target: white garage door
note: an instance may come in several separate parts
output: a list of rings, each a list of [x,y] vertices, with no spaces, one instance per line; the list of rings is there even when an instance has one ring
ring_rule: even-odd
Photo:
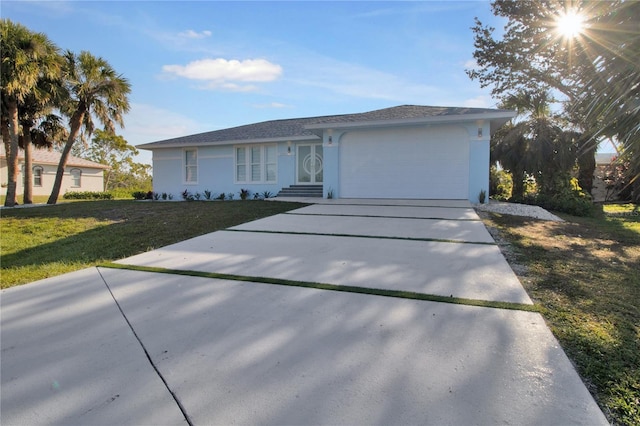
[[[398,198],[421,199],[468,199],[469,153],[468,133],[463,128],[451,127],[435,127],[433,128],[400,128],[389,130],[357,131],[345,133],[340,140],[340,198]]]

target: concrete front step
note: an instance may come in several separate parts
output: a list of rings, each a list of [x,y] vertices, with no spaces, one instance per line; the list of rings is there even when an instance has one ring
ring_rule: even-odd
[[[279,197],[310,197],[323,198],[323,187],[320,185],[293,185],[287,188],[283,188],[277,195]]]

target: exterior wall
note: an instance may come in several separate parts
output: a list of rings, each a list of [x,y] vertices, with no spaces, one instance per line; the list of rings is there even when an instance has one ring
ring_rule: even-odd
[[[485,191],[485,203],[489,203],[489,186],[490,164],[490,126],[488,122],[485,123],[471,123],[466,125],[469,136],[470,145],[469,150],[469,196],[468,198],[471,203],[479,203],[479,195],[481,191]],[[483,130],[480,136],[479,128]]]
[[[441,144],[456,143],[460,149],[460,165],[454,161],[446,162],[452,173],[458,173],[463,182],[457,182],[457,188],[466,187],[466,191],[460,191],[471,203],[477,203],[479,194],[482,189],[488,194],[489,182],[489,121],[412,127],[388,127],[364,130],[336,131],[324,131],[322,141],[324,162],[323,169],[323,193],[326,198],[330,193],[335,198],[340,198],[341,176],[341,169],[344,165],[340,145],[351,138],[378,140],[386,138],[390,144],[397,140],[407,141],[411,144],[432,144],[435,153]],[[197,180],[193,182],[185,182],[184,148],[165,148],[153,150],[153,184],[154,192],[172,194],[174,200],[180,200],[182,192],[186,190],[193,194],[209,190],[216,196],[223,192],[227,194],[232,193],[237,199],[241,189],[247,189],[253,194],[268,191],[275,195],[282,189],[296,183],[296,161],[297,145],[320,142],[314,139],[307,141],[288,142],[284,141],[277,143],[277,179],[275,183],[235,183],[235,159],[234,154],[236,146],[228,145],[197,147]],[[399,189],[395,188],[389,191],[380,191],[379,197],[405,197],[412,198],[409,192],[419,184],[423,176],[415,176],[415,184],[408,184]],[[439,191],[440,196],[447,192]],[[385,161],[393,161],[389,157]]]
[[[78,192],[82,191],[101,192],[104,190],[104,176],[103,169],[99,169],[71,166],[66,167],[60,192],[60,196],[67,192]],[[36,186],[34,181],[32,194],[35,196],[46,196],[50,195],[55,179],[57,169],[57,165],[45,164],[39,164],[34,162],[33,167],[42,167],[42,182],[41,186]],[[4,158],[0,160],[0,176],[2,180],[2,187],[0,191],[1,195],[6,195],[7,164]],[[18,177],[17,194],[20,197],[24,192],[24,186],[23,163],[20,161]],[[81,173],[80,186],[78,187],[74,186],[74,180],[70,172],[75,169],[79,169]]]
[[[197,146],[197,180],[193,182],[186,182],[184,176],[184,148],[153,149],[153,192],[172,194],[174,200],[180,200],[185,189],[192,194],[198,193],[203,194],[205,190],[211,191],[215,197],[222,193],[234,195],[234,199],[239,199],[240,189],[248,189],[251,194],[263,194],[266,190],[275,196],[282,188],[295,184],[295,163],[296,143],[282,142],[276,143],[277,151],[277,174],[275,183],[235,183],[235,147],[244,145]],[[249,144],[244,146],[260,145],[258,144]],[[275,145],[273,143],[262,145]]]

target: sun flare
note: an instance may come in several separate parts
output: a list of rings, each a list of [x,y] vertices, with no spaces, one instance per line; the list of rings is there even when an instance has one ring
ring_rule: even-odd
[[[573,38],[579,35],[583,32],[585,26],[584,24],[585,20],[584,16],[574,10],[565,12],[557,18],[556,23],[556,27],[558,32],[563,36],[567,38]]]

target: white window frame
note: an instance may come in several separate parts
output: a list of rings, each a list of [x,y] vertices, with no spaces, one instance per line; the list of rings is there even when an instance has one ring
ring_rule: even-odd
[[[36,187],[42,187],[43,185],[43,178],[44,170],[42,166],[37,165],[32,168],[33,174],[33,186]],[[38,184],[37,179],[39,179],[39,183]]]
[[[70,173],[72,181],[71,187],[74,188],[81,188],[82,186],[82,170],[78,168],[74,168],[70,170]]]
[[[238,145],[234,146],[234,183],[239,184],[272,184],[277,183],[277,166],[278,156],[277,154],[278,144],[255,144],[253,145]],[[260,157],[259,162],[252,162],[252,150],[256,148],[260,148]],[[274,162],[267,163],[267,150],[272,147],[275,151]],[[253,176],[253,165],[259,165],[260,171],[260,176],[259,180],[252,180]],[[273,180],[267,180],[267,170],[269,165],[274,166],[275,172]],[[244,180],[240,180],[238,171],[241,166],[244,166]],[[238,149],[244,149],[244,159],[239,157]]]
[[[189,185],[193,185],[198,184],[198,148],[184,148],[182,156],[182,170],[183,184]],[[187,164],[187,158],[188,152],[195,152],[195,165]],[[192,168],[193,179],[188,181],[189,173],[187,172],[188,168]]]

